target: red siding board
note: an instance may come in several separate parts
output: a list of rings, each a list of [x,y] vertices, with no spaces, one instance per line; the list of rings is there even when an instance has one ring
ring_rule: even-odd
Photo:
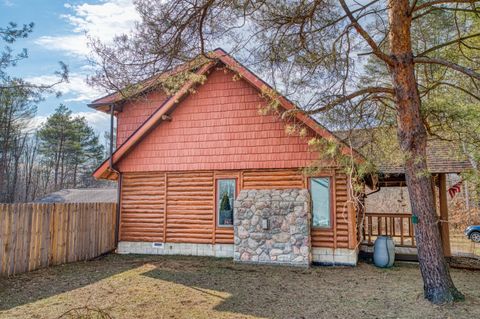
[[[261,116],[258,111],[259,107],[265,103],[259,92],[244,80],[234,81],[231,71],[215,70],[209,75],[205,84],[199,87],[195,94],[191,94],[177,106],[173,113],[171,122],[163,122],[151,132],[124,157],[116,164],[121,172],[207,170],[277,168],[289,168],[304,167],[319,156],[308,150],[307,139],[296,136],[290,136],[285,133],[285,124],[275,115]],[[162,94],[154,93],[155,102],[143,102],[124,106],[124,113],[119,113],[119,142],[121,142],[143,122],[166,97]],[[309,131],[309,137],[314,136],[313,131]]]
[[[123,110],[117,116],[117,145],[121,145],[151,114],[163,104],[167,97],[162,91],[153,91],[145,96],[128,102],[123,106]]]

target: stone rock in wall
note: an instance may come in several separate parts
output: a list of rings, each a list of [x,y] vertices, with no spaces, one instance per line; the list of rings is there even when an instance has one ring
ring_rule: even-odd
[[[259,242],[251,238],[248,238],[248,247],[252,249],[256,249],[259,245]]]
[[[286,243],[290,239],[291,235],[291,233],[284,232],[280,232],[280,233],[273,235],[272,238],[275,242]]]
[[[251,255],[247,252],[243,252],[241,256],[241,260],[244,261],[250,261],[251,259]]]
[[[270,261],[270,257],[269,256],[266,252],[262,252],[259,257],[258,261],[261,262],[268,262]]]
[[[260,220],[260,217],[258,215],[254,215],[251,220],[251,222],[250,220],[251,225],[256,226]]]
[[[234,260],[242,262],[267,263],[275,263],[308,266],[311,260],[310,225],[310,196],[307,189],[287,189],[283,190],[242,190],[234,203]],[[263,229],[263,219],[268,219],[269,229]]]
[[[270,255],[273,256],[281,255],[283,252],[283,250],[274,248],[274,250],[273,248],[270,252]]]
[[[248,239],[249,237],[249,233],[243,226],[239,226],[234,228],[239,230],[235,233],[237,233],[237,237],[240,239]]]

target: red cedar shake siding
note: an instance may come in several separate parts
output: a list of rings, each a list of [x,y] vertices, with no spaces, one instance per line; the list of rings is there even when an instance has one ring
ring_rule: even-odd
[[[117,145],[123,144],[128,137],[142,124],[143,124],[148,117],[152,115],[167,98],[166,94],[158,90],[149,93],[133,101],[128,102],[123,105],[122,111],[117,114]]]
[[[168,99],[121,145],[117,149],[113,155],[112,163],[115,164],[137,145],[154,128],[159,125],[159,122],[166,120],[165,116],[169,114],[189,93],[193,89],[195,89],[195,84],[191,81],[187,81],[181,89],[174,95]],[[199,75],[208,75],[213,68],[221,62],[237,73],[243,79],[259,92],[265,89],[269,89],[268,85],[236,61],[222,50],[218,49],[211,53],[215,59],[198,68],[195,72]],[[363,161],[363,157],[338,139],[335,135],[319,125],[311,118],[300,112],[293,112],[293,118],[297,121],[304,124],[310,128],[320,137],[335,140],[339,143],[341,152],[344,154],[352,155],[356,161]],[[93,174],[97,178],[117,179],[117,174],[109,168],[109,161],[105,161]],[[110,101],[113,99],[114,103],[121,103],[122,99],[117,94],[105,97],[92,102],[91,106],[98,110],[106,111],[110,104],[102,102],[106,99]],[[276,98],[282,110],[296,110],[296,106],[279,94]]]
[[[284,168],[307,167],[318,155],[308,150],[307,139],[288,135],[285,131],[285,124],[275,115],[261,116],[258,108],[266,103],[257,90],[243,80],[234,81],[232,71],[216,70],[209,75],[207,80],[195,94],[191,94],[179,104],[172,114],[172,122],[163,122],[143,139],[133,150],[117,163],[117,168],[122,172],[206,170]]]

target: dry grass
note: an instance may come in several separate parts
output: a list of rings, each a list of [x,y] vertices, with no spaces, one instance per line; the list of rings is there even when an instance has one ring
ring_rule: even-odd
[[[110,255],[100,260],[55,267],[17,276],[0,282],[0,318],[57,318],[71,309],[79,309],[79,317],[95,318],[100,312],[114,318],[366,318],[480,318],[480,272],[452,269],[452,275],[457,287],[467,295],[466,302],[442,306],[434,306],[423,300],[421,292],[422,285],[418,268],[416,264],[402,264],[388,270],[378,269],[364,262],[355,268],[341,267],[315,267],[308,269],[234,264],[231,260],[193,257],[128,256]]]

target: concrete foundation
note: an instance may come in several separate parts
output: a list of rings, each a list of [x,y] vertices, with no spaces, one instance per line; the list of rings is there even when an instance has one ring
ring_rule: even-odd
[[[331,248],[318,248],[312,247],[312,261],[319,264],[324,265],[340,266],[344,265],[349,266],[356,266],[358,261],[358,249],[347,249],[339,248],[335,249]]]
[[[117,253],[122,254],[141,254],[164,255],[178,255],[201,256],[206,256],[228,258],[233,258],[234,252],[233,244],[203,244],[181,243],[163,243],[141,242],[132,242],[122,241],[118,243]]]

